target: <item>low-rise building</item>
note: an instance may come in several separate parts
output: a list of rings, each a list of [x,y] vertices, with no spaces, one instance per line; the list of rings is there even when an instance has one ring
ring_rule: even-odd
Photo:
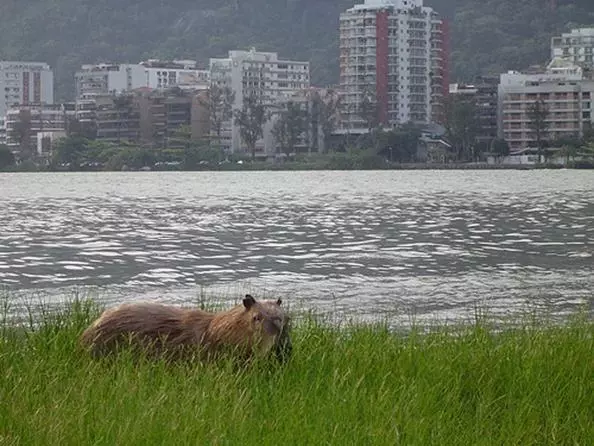
[[[63,105],[45,105],[23,105],[11,108],[7,111],[5,120],[6,134],[6,144],[17,154],[22,158],[27,158],[33,156],[49,156],[52,148],[39,142],[44,138],[52,140],[56,139],[58,135],[63,136],[65,134],[70,113]]]
[[[114,143],[128,142],[137,143],[140,138],[140,114],[133,95],[127,93],[116,95],[91,95],[76,101],[76,120],[87,135],[91,134],[98,140]]]
[[[185,133],[189,131],[191,140],[197,140],[208,135],[208,113],[205,105],[204,90],[185,90],[175,87],[168,89],[157,89],[141,88],[128,93],[116,95],[88,95],[76,101],[76,122],[78,132],[85,136],[106,142],[117,143],[125,142],[136,143],[149,147],[164,148],[180,148],[184,146]]]
[[[170,148],[183,148],[186,143],[185,138],[195,141],[208,136],[208,116],[206,110],[205,99],[200,100],[205,91],[192,91],[175,88],[167,90],[156,90],[142,89],[135,92],[134,101],[137,105],[140,115],[140,143],[147,146]],[[184,136],[180,133],[189,133]]]
[[[537,74],[528,74],[511,71],[501,75],[498,96],[499,136],[507,141],[512,152],[537,147],[536,133],[533,127],[530,112],[535,103],[540,102],[546,111],[544,135],[541,137],[552,145],[557,140],[582,137],[585,129],[594,125],[594,81],[584,76],[582,68],[562,59],[554,59],[543,73]]]

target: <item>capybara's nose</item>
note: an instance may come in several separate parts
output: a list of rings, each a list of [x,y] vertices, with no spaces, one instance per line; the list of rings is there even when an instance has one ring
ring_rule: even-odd
[[[278,317],[273,317],[264,321],[264,327],[268,334],[273,335],[279,335],[284,330],[284,326],[282,318]]]

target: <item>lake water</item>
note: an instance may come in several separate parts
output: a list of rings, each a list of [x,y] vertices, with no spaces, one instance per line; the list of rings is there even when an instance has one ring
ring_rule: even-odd
[[[15,302],[26,296],[38,296],[51,303],[80,292],[109,303],[146,298],[178,303],[195,303],[202,292],[223,300],[235,300],[248,291],[258,296],[283,298],[291,307],[358,319],[388,318],[395,325],[423,319],[464,319],[473,316],[476,306],[495,315],[517,314],[539,308],[561,318],[583,305],[591,312],[594,304],[594,171],[506,171],[263,172],[0,174],[0,282]]]

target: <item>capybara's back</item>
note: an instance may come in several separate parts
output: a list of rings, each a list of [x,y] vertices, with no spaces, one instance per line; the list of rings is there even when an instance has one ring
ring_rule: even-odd
[[[103,355],[116,352],[120,347],[140,347],[148,353],[161,353],[165,348],[172,352],[191,347],[198,347],[205,330],[214,315],[200,310],[188,309],[148,302],[124,304],[107,310],[90,326],[85,330],[81,337],[82,345],[89,348],[96,355]]]
[[[281,308],[281,301],[257,301],[247,294],[242,304],[223,312],[214,313],[148,302],[124,304],[107,310],[83,332],[80,343],[98,356],[116,352],[122,347],[130,347],[141,350],[151,355],[164,355],[175,357],[189,353],[208,357],[224,350],[234,350],[243,356],[264,355],[274,352],[280,361],[288,358],[291,351],[291,344],[288,330],[288,317]]]

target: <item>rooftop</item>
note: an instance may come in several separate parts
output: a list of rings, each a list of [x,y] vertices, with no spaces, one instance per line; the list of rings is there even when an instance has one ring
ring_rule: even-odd
[[[197,69],[197,62],[194,60],[176,60],[166,61],[158,59],[148,59],[150,60],[140,62],[140,66],[141,65],[148,68],[154,68],[187,69]]]
[[[594,36],[594,27],[587,27],[583,28],[576,28],[571,30],[570,32],[561,34],[564,37],[569,37],[590,36]]]
[[[407,9],[415,7],[423,7],[423,0],[365,0],[364,4],[357,4],[353,7],[348,10],[349,11],[381,9],[392,7],[396,8]]]

